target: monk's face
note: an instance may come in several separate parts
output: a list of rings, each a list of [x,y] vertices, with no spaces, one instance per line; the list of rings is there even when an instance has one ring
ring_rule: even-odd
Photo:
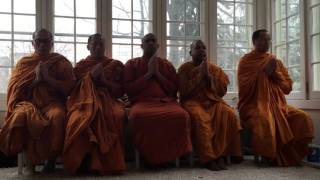
[[[254,46],[257,51],[262,52],[267,52],[269,50],[271,43],[271,38],[268,32],[260,32],[259,34],[259,38],[254,41]]]
[[[199,40],[192,43],[194,44],[191,45],[191,49],[190,54],[192,57],[193,61],[197,61],[195,62],[200,63],[207,57],[206,46],[203,42],[204,41]]]
[[[91,57],[95,58],[99,58],[104,57],[105,51],[105,43],[103,38],[99,37],[93,37],[90,41],[87,46],[87,48],[90,52]]]
[[[40,56],[44,56],[49,55],[53,46],[53,42],[52,35],[51,36],[50,32],[45,31],[41,31],[37,33],[36,33],[32,42],[33,48],[34,46],[35,53],[39,55]]]
[[[144,55],[149,56],[151,56],[156,53],[156,52],[159,47],[159,43],[158,45],[157,39],[155,35],[151,33],[148,34],[143,37],[141,47],[143,50]]]

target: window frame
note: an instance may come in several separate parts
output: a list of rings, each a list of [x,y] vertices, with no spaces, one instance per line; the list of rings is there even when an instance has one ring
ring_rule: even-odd
[[[310,0],[305,2],[306,9],[306,15],[308,18],[306,19],[307,23],[307,28],[308,28],[307,32],[307,36],[308,44],[307,42],[308,49],[308,53],[307,51],[308,57],[309,58],[305,58],[308,60],[307,65],[308,63],[309,77],[308,85],[309,83],[308,89],[309,87],[309,92],[310,96],[309,96],[311,100],[319,100],[320,98],[320,90],[318,91],[314,91],[313,88],[313,69],[312,65],[315,64],[320,64],[320,60],[319,58],[319,62],[314,63],[312,57],[312,36],[320,36],[320,32],[313,34],[312,35],[312,30],[311,26],[313,18],[311,9],[314,7],[319,7],[320,9],[320,2],[311,6],[311,4]],[[320,26],[320,23],[319,24]]]

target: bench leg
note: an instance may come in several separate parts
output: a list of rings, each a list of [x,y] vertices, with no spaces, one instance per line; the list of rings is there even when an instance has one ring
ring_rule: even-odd
[[[177,168],[181,167],[180,166],[180,162],[179,158],[180,157],[176,158],[175,163]]]
[[[22,175],[23,173],[23,162],[24,160],[23,153],[19,153],[18,156],[18,175]]]
[[[140,155],[137,149],[135,149],[135,163],[136,169],[139,169],[140,167]]]

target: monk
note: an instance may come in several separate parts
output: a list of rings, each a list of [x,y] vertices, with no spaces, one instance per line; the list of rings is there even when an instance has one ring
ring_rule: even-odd
[[[123,105],[116,99],[123,96],[123,64],[119,61],[105,57],[105,41],[101,34],[93,34],[88,39],[87,49],[90,51],[90,55],[76,64],[74,71],[78,83],[73,90],[67,103],[67,107],[69,115],[66,130],[65,141],[63,153],[63,160],[65,169],[72,173],[76,173],[79,170],[86,171],[91,170],[102,175],[122,173],[125,169],[125,165],[123,153],[122,134],[122,128],[125,116]]]
[[[160,166],[192,151],[192,146],[190,136],[190,122],[188,113],[180,107],[176,100],[176,95],[178,87],[178,78],[174,67],[169,61],[156,56],[156,52],[159,46],[156,36],[152,32],[143,37],[141,47],[143,50],[143,56],[138,58],[131,59],[126,63],[124,71],[124,82],[125,90],[132,105],[129,115],[129,123],[132,128],[133,134],[133,143],[144,159],[146,163],[152,167]]]
[[[266,165],[289,166],[294,166],[299,164],[308,152],[308,145],[312,140],[314,136],[314,131],[312,121],[308,114],[287,104],[285,97],[292,91],[292,82],[287,70],[279,59],[268,52],[270,45],[270,36],[267,30],[262,29],[254,32],[252,36],[252,41],[255,49],[242,57],[239,63],[238,70],[239,98],[238,106],[241,120],[245,128],[247,128],[251,131],[252,137],[251,143],[254,154],[262,157],[262,164]]]
[[[75,79],[72,69],[71,63],[63,56],[57,53],[50,53],[53,46],[53,38],[51,32],[45,29],[37,30],[33,35],[33,39],[32,44],[35,51],[32,55],[26,56],[19,60],[13,71],[8,85],[7,102],[7,112],[4,125],[0,133],[0,147],[3,152],[8,155],[16,154],[21,152],[25,153],[28,164],[27,169],[28,174],[33,174],[35,165],[48,159],[47,163],[43,170],[45,172],[52,172],[55,167],[55,157],[60,154],[62,150],[64,137],[64,129],[66,113],[65,103],[66,99],[74,85]]]
[[[233,110],[222,98],[226,94],[229,81],[227,75],[218,67],[207,60],[206,47],[202,40],[195,40],[190,47],[190,54],[192,57],[192,61],[182,64],[179,69],[178,72],[180,83],[179,94],[180,92],[180,102],[184,108],[189,112],[192,122],[192,138],[195,150],[199,158],[200,164],[207,169],[215,171],[227,169],[225,164],[224,157],[229,155],[241,157],[240,134],[240,123]]]

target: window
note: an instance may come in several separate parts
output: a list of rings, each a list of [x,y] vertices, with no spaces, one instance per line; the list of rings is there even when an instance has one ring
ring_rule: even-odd
[[[81,59],[85,58],[90,54],[86,48],[88,36],[92,34],[96,33],[96,0],[55,0],[54,5],[54,47],[55,51],[64,55],[74,64]]]
[[[311,0],[310,3],[309,9],[311,14],[310,23],[309,37],[310,41],[310,54],[311,74],[311,79],[312,85],[311,89],[313,92],[318,91],[319,94],[320,90],[320,23],[319,19],[320,15],[320,1],[318,0]]]
[[[141,40],[145,34],[153,32],[153,15],[152,11],[153,7],[153,0],[112,0],[112,58],[121,60],[124,63],[131,58],[136,57],[142,56],[141,44]]]
[[[274,17],[273,21],[274,33],[273,40],[274,38],[273,47],[274,51],[278,58],[282,60],[288,69],[290,76],[293,81],[293,92],[302,92],[302,81],[303,83],[302,75],[303,75],[301,67],[301,57],[302,59],[301,52],[301,42],[300,35],[301,31],[300,8],[300,0],[274,0]]]
[[[166,14],[166,44],[167,52],[166,50],[167,57],[173,64],[177,68],[183,63],[185,62],[188,57],[190,57],[189,53],[190,49],[190,45],[193,40],[201,39],[199,38],[204,35],[203,29],[204,21],[202,16],[202,10],[203,0],[166,0],[167,13]]]
[[[218,0],[217,5],[217,64],[225,71],[229,78],[230,84],[228,88],[228,92],[237,92],[237,70],[238,62],[242,56],[246,53],[251,50],[251,38],[253,30],[253,0],[236,0],[234,1]]]
[[[36,24],[36,4],[35,0],[1,0],[0,13],[0,72],[0,93],[7,93],[7,87],[12,68],[17,62],[21,57],[31,53],[33,49],[31,44],[32,38],[32,34],[35,30]]]

